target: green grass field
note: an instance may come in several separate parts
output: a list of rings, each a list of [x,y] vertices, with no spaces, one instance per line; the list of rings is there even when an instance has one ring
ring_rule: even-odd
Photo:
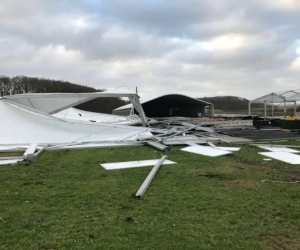
[[[175,165],[162,166],[143,199],[135,199],[134,195],[150,171],[152,167],[108,171],[104,170],[98,163],[161,158],[160,153],[149,147],[141,147],[55,151],[42,153],[38,164],[27,166],[22,165],[8,166],[0,166],[0,249],[31,249],[35,250],[64,249],[220,249],[300,249],[300,184],[290,184],[267,182],[260,182],[265,179],[287,181],[300,180],[300,165],[287,165],[278,161],[263,161],[263,156],[256,153],[263,150],[243,145],[241,151],[229,156],[213,158],[183,152],[176,146],[168,158],[179,163]]]

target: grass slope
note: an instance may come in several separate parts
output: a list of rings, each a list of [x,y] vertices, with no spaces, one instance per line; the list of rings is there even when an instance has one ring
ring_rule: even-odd
[[[122,170],[105,171],[98,163],[160,158],[160,154],[150,147],[136,147],[112,149],[98,149],[54,151],[43,153],[38,164],[29,166],[0,166],[0,249],[126,249],[300,249],[300,199],[299,184],[285,184],[260,181],[264,179],[289,181],[300,179],[300,167],[296,165],[289,165],[274,160],[270,162],[263,161],[263,156],[257,154],[260,149],[244,146],[242,150],[230,156],[213,158],[182,152],[178,146],[169,155],[170,159],[176,161],[177,165],[162,166],[143,199],[137,199],[133,196],[151,169],[150,167]]]

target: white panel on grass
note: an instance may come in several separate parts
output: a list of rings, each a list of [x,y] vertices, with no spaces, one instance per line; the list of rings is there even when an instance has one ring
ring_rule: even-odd
[[[281,152],[296,153],[300,153],[300,151],[299,151],[292,149],[284,147],[280,147],[276,146],[272,147],[273,146],[258,146],[259,148],[274,152]]]
[[[156,159],[154,160],[150,160],[134,161],[126,162],[110,163],[100,164],[101,166],[107,170],[123,169],[141,167],[149,166],[153,166],[161,159]],[[162,165],[166,165],[175,164],[177,163],[169,160],[165,160]]]
[[[207,142],[207,143],[211,148],[220,150],[231,151],[239,151],[240,149],[241,148],[233,147],[219,147],[214,144],[211,142]],[[187,143],[188,145],[192,146],[196,146],[198,145]],[[202,147],[206,147],[210,148],[208,146],[204,146]]]
[[[189,153],[194,153],[202,155],[214,157],[219,156],[231,154],[233,153],[228,151],[223,150],[215,149],[211,147],[205,146],[191,146],[181,149],[182,151],[191,152]]]
[[[292,153],[284,152],[262,152],[258,154],[260,154],[277,160],[285,162],[291,164],[300,164],[300,156]]]
[[[20,161],[23,161],[23,159],[16,159],[12,160],[0,160],[0,165],[4,165],[15,164]]]

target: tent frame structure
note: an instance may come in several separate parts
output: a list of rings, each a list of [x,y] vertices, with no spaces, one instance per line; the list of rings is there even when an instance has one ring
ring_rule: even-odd
[[[271,104],[272,110],[272,118],[274,115],[274,104],[278,104],[279,102],[279,106],[282,102],[284,105],[284,116],[285,118],[287,114],[286,105],[289,102],[294,104],[294,116],[298,115],[297,114],[297,101],[300,101],[300,89],[296,90],[291,90],[278,92],[274,92],[255,99],[250,101],[248,105],[248,115],[251,115],[251,104],[254,103],[259,103],[264,104],[264,116],[266,119],[267,115],[267,104]]]

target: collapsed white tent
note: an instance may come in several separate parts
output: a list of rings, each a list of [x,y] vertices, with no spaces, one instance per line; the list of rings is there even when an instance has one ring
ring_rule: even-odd
[[[113,124],[118,124],[129,125],[141,123],[141,119],[136,115],[127,116],[127,117],[115,115],[99,113],[80,110],[75,108],[69,108],[52,115],[55,117],[72,121],[72,120],[84,122],[108,123]]]
[[[128,97],[130,101],[140,115],[142,124],[146,127],[146,118],[144,112],[140,103],[138,95],[134,92],[123,87],[116,89],[102,92],[84,93],[32,93],[6,96],[2,98],[13,103],[35,110],[40,111],[44,113],[50,114],[54,114],[67,108],[76,106],[80,104],[100,97]]]
[[[118,141],[122,142],[129,141],[135,141],[139,138],[148,138],[152,136],[150,128],[126,126],[109,124],[87,123],[72,122],[64,120],[30,109],[21,106],[21,105],[8,101],[7,98],[0,98],[0,112],[1,116],[0,129],[0,143],[5,145],[28,144],[32,143],[47,144],[54,143],[52,144],[79,142],[114,142]]]

